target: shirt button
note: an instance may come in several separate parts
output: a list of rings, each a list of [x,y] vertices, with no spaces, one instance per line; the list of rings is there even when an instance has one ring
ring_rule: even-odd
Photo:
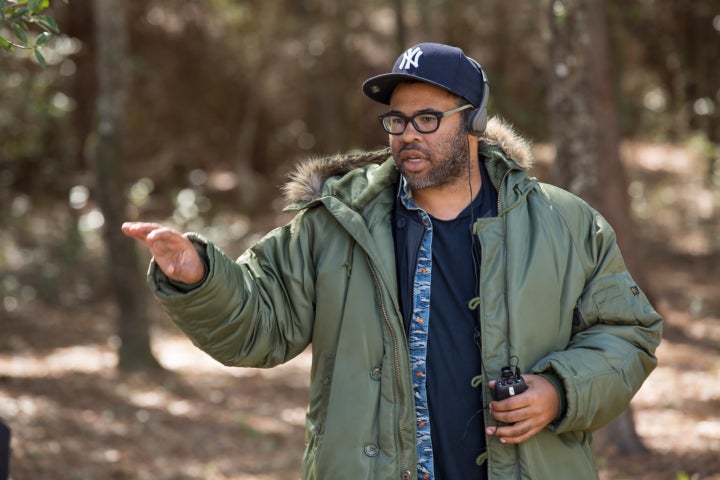
[[[364,448],[364,453],[369,457],[374,457],[378,455],[379,453],[379,448],[376,444],[372,443],[368,443]]]
[[[396,223],[397,228],[399,228],[401,229],[405,227],[407,222],[405,218],[399,218]]]
[[[402,472],[402,480],[410,480],[412,476],[412,472],[411,472],[408,470]]]
[[[381,379],[382,367],[378,366],[376,366],[371,369],[370,376],[373,380],[379,380]]]

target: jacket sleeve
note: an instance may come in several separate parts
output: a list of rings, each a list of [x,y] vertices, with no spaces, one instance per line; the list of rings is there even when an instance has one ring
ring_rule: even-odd
[[[569,431],[592,431],[600,428],[622,413],[657,363],[655,351],[662,337],[662,319],[636,284],[627,270],[616,242],[615,233],[603,217],[583,203],[580,209],[582,235],[575,238],[575,247],[587,273],[585,285],[574,311],[572,333],[567,349],[549,354],[534,366],[533,372],[553,375],[561,380],[565,393],[565,413],[553,426],[558,433]]]
[[[274,230],[234,261],[216,246],[196,234],[190,234],[190,238],[204,253],[207,269],[205,278],[192,288],[177,288],[152,261],[148,275],[148,282],[157,299],[175,323],[191,340],[195,345],[223,364],[231,366],[271,367],[287,361],[304,350],[310,342],[314,315],[314,291],[309,232],[303,228],[300,213],[289,225]]]

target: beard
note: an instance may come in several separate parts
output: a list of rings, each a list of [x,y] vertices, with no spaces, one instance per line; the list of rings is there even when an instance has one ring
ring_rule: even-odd
[[[396,160],[396,167],[402,174],[411,190],[415,190],[443,185],[448,185],[468,178],[467,163],[469,153],[467,137],[467,130],[461,126],[455,134],[438,143],[434,152],[421,147],[417,143],[405,144],[400,149],[393,148],[393,156]],[[408,171],[401,160],[403,151],[412,151],[421,153],[430,163],[430,169],[422,173]]]

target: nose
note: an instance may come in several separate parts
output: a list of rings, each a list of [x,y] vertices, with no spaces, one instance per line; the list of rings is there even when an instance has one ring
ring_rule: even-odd
[[[412,143],[417,141],[422,138],[422,134],[416,130],[414,125],[412,121],[408,121],[402,134],[394,136],[396,139],[405,143]]]

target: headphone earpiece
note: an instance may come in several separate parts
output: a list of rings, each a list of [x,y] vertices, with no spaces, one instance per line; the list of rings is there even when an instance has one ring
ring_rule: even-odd
[[[472,110],[468,117],[467,122],[467,128],[470,134],[474,135],[479,137],[485,132],[487,124],[487,110],[484,108],[477,108]]]
[[[482,77],[482,95],[480,105],[471,111],[466,120],[466,125],[469,133],[475,136],[480,136],[484,133],[487,126],[488,117],[487,112],[487,106],[489,95],[489,86],[486,74],[479,63],[473,59],[468,57],[471,62],[476,65],[480,72]]]

